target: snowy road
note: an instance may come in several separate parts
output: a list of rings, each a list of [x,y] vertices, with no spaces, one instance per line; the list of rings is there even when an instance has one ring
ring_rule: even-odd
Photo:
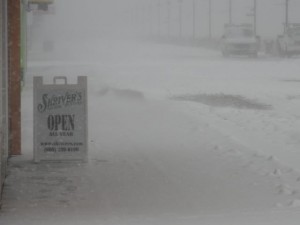
[[[57,69],[42,66],[43,74],[59,74],[78,75],[85,74],[89,76],[90,88],[95,92],[108,89],[130,90],[138,92],[146,98],[166,101],[170,99],[189,100],[177,102],[181,111],[189,115],[205,121],[241,143],[252,150],[262,154],[276,157],[284,164],[300,171],[299,161],[300,157],[299,147],[300,143],[300,103],[300,78],[299,73],[300,69],[299,58],[286,59],[272,58],[263,55],[256,59],[245,57],[239,57],[224,59],[219,52],[195,48],[177,47],[165,45],[150,44],[106,41],[95,46],[86,44],[70,51],[72,43],[66,52],[66,45],[59,47],[63,51],[54,56],[48,55],[49,59],[58,66]],[[35,61],[34,65],[39,67],[41,63]]]
[[[23,156],[11,159],[4,195],[3,211],[0,215],[0,224],[135,224],[243,224],[247,225],[254,224],[298,224],[300,217],[300,168],[299,164],[300,156],[300,88],[300,59],[295,58],[289,59],[268,58],[264,56],[254,59],[240,57],[223,59],[218,52],[203,49],[144,43],[103,41],[99,43],[80,45],[66,42],[52,54],[43,55],[31,54],[28,75],[23,93]],[[67,75],[72,80],[77,75],[87,75],[89,80],[89,164],[43,164],[37,165],[32,163],[32,99],[31,80],[33,75],[42,75],[46,78],[53,75]]]

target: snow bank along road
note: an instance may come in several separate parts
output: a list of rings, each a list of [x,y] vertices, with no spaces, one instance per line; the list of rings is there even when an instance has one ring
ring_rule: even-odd
[[[0,218],[0,224],[199,224],[298,224],[300,219],[300,152],[300,132],[299,128],[300,94],[299,59],[268,59],[263,57],[252,59],[240,57],[223,59],[218,52],[203,49],[139,43],[103,41],[97,45],[65,43],[53,53],[40,55],[32,53],[25,87],[22,94],[23,130],[23,155],[10,160],[9,173],[4,191],[4,203]],[[89,162],[85,164],[77,163],[32,163],[32,75],[43,75],[47,80],[52,74],[68,76],[72,80],[78,75],[87,75],[89,80]]]

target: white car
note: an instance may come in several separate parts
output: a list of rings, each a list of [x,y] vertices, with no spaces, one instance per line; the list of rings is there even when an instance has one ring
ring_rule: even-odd
[[[223,56],[236,55],[245,55],[252,56],[256,57],[258,54],[260,39],[254,33],[252,25],[247,24],[244,24],[240,25],[225,25],[225,31],[223,37],[222,35],[221,48]]]
[[[279,54],[282,56],[288,56],[288,57],[293,55],[300,54],[300,24],[296,24],[294,23],[292,24],[288,24],[285,28],[283,35],[279,35],[277,39],[277,43]]]

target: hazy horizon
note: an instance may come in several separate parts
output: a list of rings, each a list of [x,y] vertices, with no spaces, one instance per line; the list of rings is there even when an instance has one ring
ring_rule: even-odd
[[[54,1],[54,14],[48,15],[44,15],[39,18],[40,22],[45,28],[43,34],[48,37],[65,36],[77,36],[96,37],[96,38],[105,36],[118,38],[138,36],[166,36],[168,32],[171,37],[178,37],[180,34],[180,11],[181,15],[182,37],[192,37],[193,33],[193,0],[183,0],[181,9],[178,0],[92,0],[85,1],[72,0]],[[257,34],[264,38],[275,38],[282,33],[285,14],[284,0],[265,0],[261,1],[257,1]],[[218,38],[222,35],[224,24],[229,22],[229,0],[212,0],[212,37]],[[209,29],[208,16],[208,0],[195,0],[195,36],[203,38],[208,36]],[[248,15],[253,8],[254,0],[232,0],[232,22],[237,24],[244,23],[253,23],[253,17]],[[289,16],[290,22],[300,22],[300,16],[298,12],[300,8],[300,1],[291,0],[290,5]],[[32,14],[29,18],[29,26],[34,20]],[[65,13],[67,8],[68,14]]]

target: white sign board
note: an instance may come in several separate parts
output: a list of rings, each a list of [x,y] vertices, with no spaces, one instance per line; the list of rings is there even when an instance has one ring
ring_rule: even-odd
[[[87,151],[88,147],[87,140],[87,77],[83,76],[79,76],[77,84],[67,84],[67,77],[54,77],[53,84],[43,84],[43,77],[34,77],[34,132],[34,161],[38,162],[42,160],[58,161],[71,160],[81,160],[85,161],[87,158]],[[64,82],[57,83],[60,80]]]

